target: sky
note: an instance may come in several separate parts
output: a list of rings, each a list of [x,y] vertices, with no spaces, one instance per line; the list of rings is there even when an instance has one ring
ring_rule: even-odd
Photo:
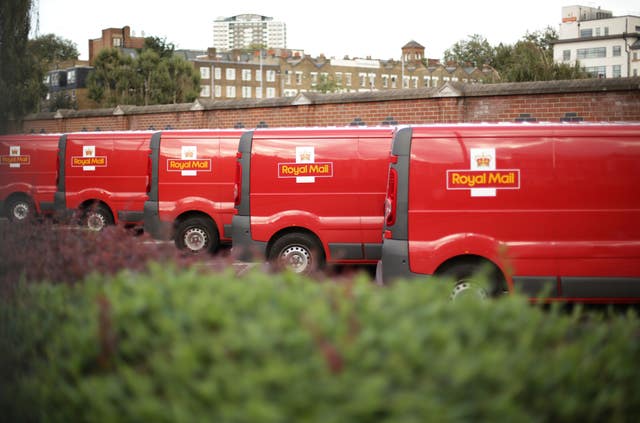
[[[129,26],[134,36],[156,36],[174,44],[177,49],[205,50],[213,44],[213,20],[247,13],[263,15],[285,23],[287,28],[287,48],[302,50],[313,57],[323,54],[327,57],[341,58],[348,56],[352,58],[400,59],[402,46],[413,40],[425,46],[425,55],[429,58],[441,59],[445,50],[474,34],[482,35],[492,46],[515,43],[527,33],[543,30],[548,26],[558,29],[561,19],[561,7],[571,5],[592,6],[612,11],[614,16],[629,15],[640,16],[640,2],[636,0],[571,1],[543,0],[524,2],[513,0],[464,0],[431,2],[424,0],[393,0],[386,2],[351,0],[326,0],[314,2],[299,0],[233,0],[229,1],[201,0],[113,0],[105,1],[83,0],[34,0],[38,13],[32,20],[32,37],[52,33],[75,43],[83,60],[88,59],[88,40],[100,38],[102,29]]]

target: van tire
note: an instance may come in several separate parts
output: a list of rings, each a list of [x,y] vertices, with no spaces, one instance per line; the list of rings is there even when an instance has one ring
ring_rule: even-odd
[[[473,294],[479,299],[483,300],[492,297],[496,297],[504,292],[504,277],[498,268],[490,262],[483,260],[474,260],[470,259],[456,262],[449,265],[437,272],[437,276],[446,279],[453,280],[453,287],[450,296],[451,300],[455,300],[465,295]]]
[[[324,263],[324,255],[321,248],[313,237],[307,234],[301,233],[289,233],[276,240],[270,250],[269,256],[269,260],[276,269],[288,269],[295,273],[299,273],[310,274],[320,269]]]
[[[175,244],[178,249],[194,254],[198,254],[206,252],[214,253],[218,248],[219,244],[219,235],[212,221],[203,217],[191,217],[180,222],[176,228],[175,239]]]
[[[35,216],[35,207],[33,202],[29,198],[25,197],[16,197],[8,201],[7,210],[7,215],[8,219],[12,222],[19,223],[27,221],[31,219]]]
[[[109,209],[102,204],[94,204],[85,209],[83,214],[82,225],[87,229],[97,232],[102,231],[106,226],[114,224],[114,220]]]

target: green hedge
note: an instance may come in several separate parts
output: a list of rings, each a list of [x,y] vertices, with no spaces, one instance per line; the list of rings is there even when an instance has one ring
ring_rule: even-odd
[[[267,275],[256,271],[238,279],[232,272],[211,274],[196,270],[154,265],[147,274],[126,272],[107,278],[92,276],[80,285],[21,284],[11,297],[0,302],[0,413],[10,421],[167,422],[446,422],[451,421],[566,422],[632,421],[640,415],[640,322],[633,312],[604,317],[555,307],[540,308],[517,296],[491,301],[449,301],[445,284],[406,282],[379,288],[364,278],[340,282],[315,282],[289,274]]]

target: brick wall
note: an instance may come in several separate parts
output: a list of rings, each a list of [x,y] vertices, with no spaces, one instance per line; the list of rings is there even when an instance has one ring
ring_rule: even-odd
[[[254,128],[263,122],[270,127],[312,126],[337,126],[348,125],[358,118],[368,125],[378,125],[387,119],[402,124],[471,122],[532,121],[640,121],[640,78],[628,78],[475,85],[459,83],[449,83],[439,88],[411,89],[338,94],[304,93],[295,98],[285,98],[254,100],[197,101],[189,104],[150,106],[119,106],[113,109],[105,109],[78,111],[60,110],[58,112],[30,115],[21,124],[16,124],[14,132],[69,132],[87,130],[120,130],[214,128],[230,128],[241,125],[246,128]]]

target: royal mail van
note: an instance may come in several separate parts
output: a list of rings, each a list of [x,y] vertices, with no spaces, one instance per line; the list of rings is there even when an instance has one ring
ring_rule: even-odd
[[[260,129],[243,133],[238,150],[237,214],[232,221],[233,255],[243,260],[266,259],[280,266],[285,266],[297,272],[311,272],[326,263],[375,263],[380,258],[387,165],[393,128],[359,128]]]
[[[122,131],[120,132],[81,132],[65,134],[59,140],[59,176],[57,190],[55,194],[55,208],[59,215],[78,215],[83,226],[93,230],[101,230],[105,225],[120,224],[127,226],[142,226],[144,203],[147,199],[148,185],[150,181],[150,167],[149,163],[151,131]]]
[[[165,131],[155,134],[151,142],[151,182],[149,186],[148,200],[144,203],[144,230],[156,239],[174,239],[178,248],[196,253],[206,251],[215,252],[220,244],[229,244],[231,240],[231,227],[232,217],[235,213],[234,200],[234,191],[237,149],[242,130],[189,130],[187,131]]]
[[[491,293],[518,290],[532,297],[544,294],[552,301],[608,302],[640,300],[640,124],[513,124],[509,125],[408,126],[397,131],[393,141],[388,177],[383,248],[376,276],[384,282],[420,275],[449,275],[456,283],[453,294],[460,294],[473,286],[474,276],[480,268],[489,276]]]
[[[35,134],[21,135],[6,135],[0,136],[0,211],[3,216],[15,222],[23,221],[38,215],[52,214],[54,209],[54,195],[56,190],[57,166],[57,151],[60,134]]]

